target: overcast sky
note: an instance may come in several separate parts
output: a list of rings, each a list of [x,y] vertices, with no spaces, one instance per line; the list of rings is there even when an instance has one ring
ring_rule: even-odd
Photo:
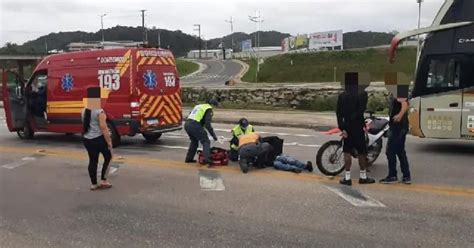
[[[178,1],[174,0],[162,1],[131,0],[127,1],[119,0],[71,0],[67,1],[39,0],[0,0],[0,46],[7,42],[14,42],[20,44],[25,42],[53,32],[78,30],[92,32],[100,30],[100,14],[105,12],[104,23],[104,29],[118,25],[129,26],[137,26],[141,25],[140,9],[146,9],[146,26],[175,30],[179,29],[186,33],[196,34],[192,24],[201,23],[203,37],[207,39],[219,37],[230,33],[230,24],[224,21],[232,16],[234,20],[234,32],[252,32],[256,30],[255,24],[248,20],[248,15],[254,15],[258,9],[263,19],[262,30],[275,30],[295,35],[327,30],[342,29],[346,32],[359,30],[368,31],[389,31],[396,30],[401,31],[416,28],[418,15],[418,6],[415,0],[328,0],[298,1],[235,1],[231,0],[211,1]],[[422,26],[429,26],[444,0],[424,0],[422,8]]]

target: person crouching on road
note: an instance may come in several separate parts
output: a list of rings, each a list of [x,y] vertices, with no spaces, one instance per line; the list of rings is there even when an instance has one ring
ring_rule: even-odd
[[[196,154],[199,142],[203,145],[203,151],[205,159],[203,164],[209,167],[211,166],[210,141],[207,132],[204,130],[206,129],[216,142],[217,141],[217,137],[212,127],[213,106],[217,107],[219,102],[215,99],[209,99],[206,104],[200,104],[195,106],[187,118],[185,125],[185,129],[191,141],[188,150],[185,160],[186,163],[194,163],[198,162],[193,158]]]
[[[239,157],[238,153],[239,141],[239,137],[242,135],[249,134],[255,132],[255,131],[253,126],[249,124],[248,120],[246,118],[242,118],[239,120],[239,124],[234,127],[231,131],[232,135],[232,138],[230,142],[230,156],[229,156],[231,161],[238,161],[238,157]]]
[[[269,154],[273,148],[269,143],[265,142],[261,142],[260,136],[256,133],[251,133],[249,134],[245,134],[240,136],[239,141],[239,150],[238,150],[241,162],[248,163],[246,162],[258,163],[253,165],[262,167],[267,164],[271,164],[274,162],[269,160]]]
[[[368,100],[368,95],[363,86],[358,87],[358,73],[346,73],[346,78],[344,84],[344,91],[338,96],[336,113],[337,117],[338,127],[342,132],[343,142],[343,149],[345,172],[344,177],[340,180],[340,184],[351,186],[352,184],[351,176],[352,154],[357,151],[360,169],[360,173],[359,184],[370,184],[375,183],[374,179],[367,177],[366,170],[368,162],[367,156],[368,152],[365,136],[365,125],[364,114]]]
[[[83,143],[88,152],[89,160],[88,170],[90,178],[92,184],[90,188],[92,190],[109,188],[113,186],[107,181],[109,166],[112,159],[112,142],[109,130],[108,129],[106,121],[107,117],[104,111],[101,107],[101,87],[92,87],[87,89],[86,109],[85,107],[82,112],[83,132]],[[99,153],[103,155],[104,161],[101,173],[101,183],[97,184],[97,170],[99,157]]]

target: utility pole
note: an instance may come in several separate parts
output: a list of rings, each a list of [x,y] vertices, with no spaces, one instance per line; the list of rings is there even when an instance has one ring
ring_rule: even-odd
[[[101,26],[102,42],[103,42],[105,41],[104,36],[103,17],[104,17],[108,14],[105,13],[100,15],[99,15],[101,19]]]
[[[147,34],[145,26],[145,11],[147,10],[140,10],[142,18],[142,22],[143,36],[143,44],[144,46],[147,42]]]
[[[198,31],[198,35],[199,39],[198,37],[199,45],[198,44],[199,51],[199,59],[201,59],[202,42],[201,39],[201,25],[199,24],[194,24],[194,27],[197,27],[193,30],[196,31]],[[207,53],[206,51],[206,55],[207,57]]]
[[[225,20],[225,22],[230,23],[231,31],[231,48],[234,49],[234,44],[233,33],[234,35],[233,26],[233,22],[234,24],[233,19],[231,15],[230,20]]]
[[[162,32],[158,31],[158,47],[161,48],[161,33]]]
[[[259,65],[260,65],[258,52],[260,51],[260,24],[264,21],[261,19],[260,12],[258,11],[256,11],[256,16],[249,16],[249,20],[255,23],[256,23],[256,37],[255,44],[256,42],[257,51],[255,52],[256,56],[257,69],[256,72],[256,82],[258,82]]]

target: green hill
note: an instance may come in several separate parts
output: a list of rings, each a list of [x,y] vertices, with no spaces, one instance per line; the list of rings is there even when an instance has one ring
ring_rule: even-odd
[[[336,80],[339,81],[343,78],[344,72],[370,72],[373,81],[383,81],[385,72],[393,71],[402,72],[409,76],[413,76],[414,74],[416,59],[416,48],[401,48],[397,53],[397,62],[394,64],[389,64],[388,59],[388,49],[373,49],[350,51],[344,51],[324,52],[300,54],[287,54],[268,58],[260,68],[258,82],[334,82],[334,68],[336,68],[337,74]],[[251,66],[248,72],[241,80],[251,82],[255,82],[255,69],[256,65],[255,61],[247,61]]]
[[[66,50],[69,43],[74,42],[100,41],[102,36],[100,30],[95,33],[79,31],[51,33],[20,45],[8,43],[0,49],[0,54],[44,54],[46,51],[46,44],[48,50]],[[176,56],[182,56],[192,49],[197,49],[199,46],[198,38],[194,35],[186,34],[179,30],[173,31],[152,28],[148,30],[148,41],[151,46],[158,46],[158,34],[160,34],[162,47],[171,49]],[[383,45],[388,45],[394,34],[388,33],[366,32],[359,31],[344,33],[344,46],[346,49],[353,48],[359,48]],[[133,27],[117,26],[104,30],[104,35],[107,41],[125,40],[136,41],[141,41],[143,36],[141,27]],[[289,34],[276,31],[260,31],[260,46],[280,46],[282,39],[291,35]],[[233,33],[234,43],[234,50],[239,51],[240,43],[244,40],[251,39],[254,45],[255,39],[255,33],[248,34],[240,32]],[[222,38],[209,39],[207,43],[209,49],[217,49],[223,39],[225,48],[229,48],[231,43],[231,35],[227,35]]]

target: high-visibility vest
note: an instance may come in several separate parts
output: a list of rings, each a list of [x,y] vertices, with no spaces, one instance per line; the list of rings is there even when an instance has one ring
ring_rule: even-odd
[[[212,109],[212,106],[209,104],[199,104],[201,105],[196,105],[191,112],[188,117],[188,119],[194,120],[198,122],[202,122],[201,121],[204,117],[205,114],[208,109]]]
[[[257,143],[260,137],[258,134],[254,133],[249,133],[251,134],[245,134],[240,136],[239,139],[239,147],[243,145],[251,143]]]
[[[235,137],[239,138],[242,134],[243,135],[249,134],[254,132],[253,127],[252,125],[248,125],[244,132],[239,124],[232,129],[232,133]],[[234,144],[231,144],[231,149],[237,150],[238,149],[238,145]]]

